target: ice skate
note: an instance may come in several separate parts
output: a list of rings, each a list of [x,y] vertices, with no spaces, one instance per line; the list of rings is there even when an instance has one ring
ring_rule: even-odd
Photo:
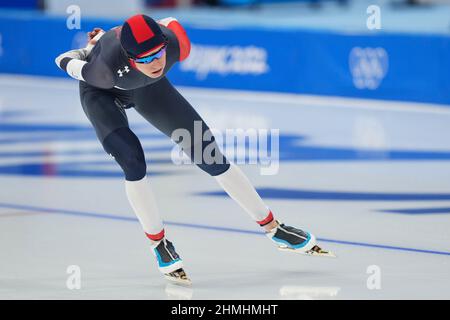
[[[184,270],[184,269],[181,268],[176,270],[173,272],[169,272],[171,273],[164,274],[165,278],[172,283],[184,286],[191,286],[192,284],[191,280],[188,278]]]
[[[153,251],[157,259],[159,271],[163,273],[165,278],[169,281],[173,283],[184,285],[192,285],[191,280],[187,276],[183,268],[183,264],[182,260],[176,252],[174,247],[172,243],[164,238],[163,239],[153,244]]]
[[[306,255],[328,257],[336,257],[332,252],[324,250],[317,245],[315,236],[314,235],[304,231],[278,222],[278,226],[272,229],[270,232],[266,232],[266,236],[274,242],[275,242],[279,250],[303,254]]]

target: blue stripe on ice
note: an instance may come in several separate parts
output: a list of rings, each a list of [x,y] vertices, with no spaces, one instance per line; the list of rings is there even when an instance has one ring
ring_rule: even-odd
[[[450,214],[450,207],[441,208],[421,208],[401,209],[400,209],[378,210],[381,212],[406,214],[411,215],[416,215],[437,214]]]
[[[63,209],[46,208],[42,207],[20,205],[5,203],[0,203],[0,207],[5,208],[32,211],[53,214],[68,215],[91,218],[106,219],[126,221],[138,222],[137,218],[133,217],[124,216],[101,213],[94,213],[71,210]],[[331,239],[321,238],[317,238],[318,241],[327,242],[338,244],[374,248],[419,253],[438,255],[445,255],[450,256],[450,252],[425,249],[421,249],[396,246],[377,244],[349,241]],[[265,235],[260,231],[246,230],[240,229],[203,225],[165,221],[166,224],[175,226],[199,229],[245,234],[256,235]]]
[[[381,193],[377,192],[327,191],[308,190],[300,189],[276,188],[258,188],[257,191],[262,198],[271,199],[307,200],[334,201],[433,201],[450,200],[450,194],[446,193]],[[229,196],[223,191],[215,191],[211,192],[206,192],[196,193],[196,195],[206,196],[227,197]]]

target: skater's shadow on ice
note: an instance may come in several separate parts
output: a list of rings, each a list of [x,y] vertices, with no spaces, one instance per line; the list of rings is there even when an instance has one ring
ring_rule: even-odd
[[[278,271],[277,279],[278,283],[284,283],[279,290],[280,299],[299,300],[335,299],[342,288],[337,286],[327,285],[313,285],[314,281],[319,281],[320,284],[324,284],[324,280],[328,278],[332,281],[335,274],[324,272],[300,271],[294,270],[285,270],[281,272]]]
[[[310,282],[314,279],[322,279],[327,276],[331,275],[325,272],[316,271],[312,271],[269,269],[257,271],[257,270],[233,272],[227,273],[223,272],[220,276],[219,280],[217,274],[203,274],[202,279],[194,280],[196,287],[207,288],[212,287],[216,288],[220,287],[225,288],[234,288],[236,289],[262,287],[270,287],[279,288],[285,284],[288,284],[293,286],[300,285],[304,285],[306,281]]]
[[[175,284],[169,283],[168,283],[165,288],[165,292],[168,299],[171,300],[191,300],[193,296],[193,288],[191,287],[183,286]]]
[[[293,300],[303,300],[332,299],[336,298],[341,288],[334,286],[299,286],[285,285],[280,288],[279,294],[282,299]]]

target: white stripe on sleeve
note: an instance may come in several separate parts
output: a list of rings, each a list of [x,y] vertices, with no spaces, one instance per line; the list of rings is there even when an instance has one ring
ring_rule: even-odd
[[[85,81],[83,77],[82,76],[82,69],[85,64],[88,62],[76,59],[72,59],[67,65],[67,73],[73,78],[79,80]]]

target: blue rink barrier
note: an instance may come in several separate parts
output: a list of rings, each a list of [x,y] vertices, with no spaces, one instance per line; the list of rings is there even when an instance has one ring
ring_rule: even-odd
[[[184,62],[175,66],[168,76],[176,85],[296,93],[439,103],[450,104],[450,36],[442,35],[398,34],[377,32],[360,34],[325,31],[292,30],[288,29],[278,30],[263,28],[231,28],[211,29],[185,26],[193,44],[190,57]],[[63,51],[84,46],[86,42],[86,32],[95,27],[109,28],[121,24],[121,21],[82,18],[81,29],[68,30],[65,17],[51,17],[40,13],[8,11],[0,11],[0,72],[67,77],[54,63],[54,58]]]

